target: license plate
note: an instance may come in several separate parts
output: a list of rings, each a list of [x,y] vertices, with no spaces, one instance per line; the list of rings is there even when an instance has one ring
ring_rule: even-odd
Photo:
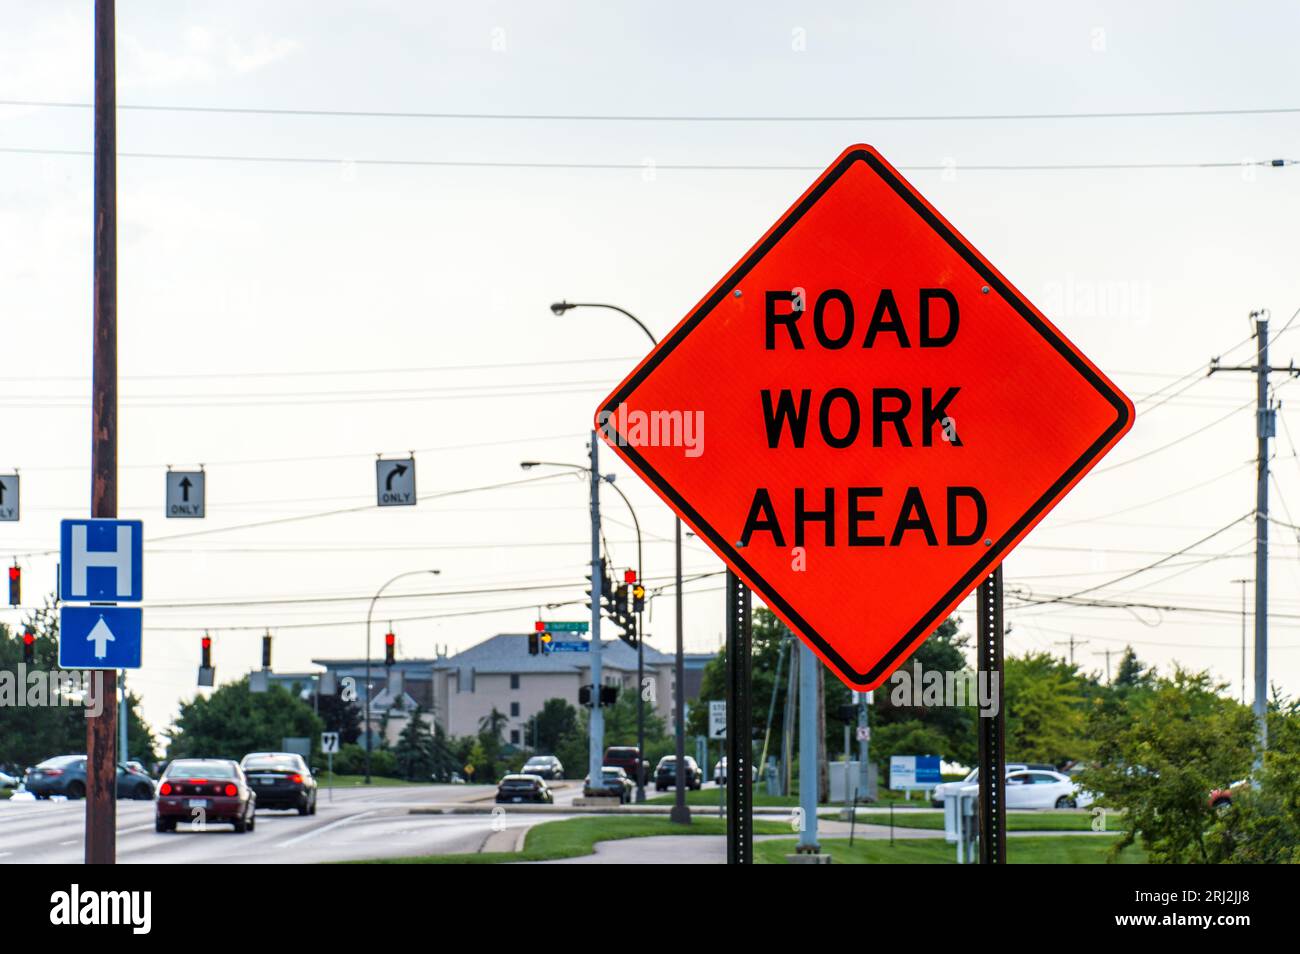
[[[255,778],[258,782],[266,784],[271,784],[277,781],[276,777],[270,776],[259,776]]]
[[[188,799],[188,807],[193,808],[204,808],[208,807],[208,799]]]
[[[519,796],[515,796],[512,798],[512,802],[521,802],[522,800],[523,799]]]

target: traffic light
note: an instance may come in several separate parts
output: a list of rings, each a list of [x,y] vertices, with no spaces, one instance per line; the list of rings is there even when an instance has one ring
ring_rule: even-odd
[[[34,661],[34,649],[35,637],[33,633],[29,632],[24,632],[23,639],[23,663],[31,665]]]
[[[600,563],[600,569],[602,584],[602,602],[607,603],[613,591],[613,585],[608,570],[606,559],[602,557]],[[588,599],[585,604],[588,609],[592,609],[592,603],[593,587],[590,585],[586,592]],[[592,584],[593,578],[591,574],[587,574],[585,578]]]
[[[9,605],[17,607],[21,602],[21,568],[16,564],[9,568],[8,572],[9,590]]]
[[[206,633],[201,640],[201,668],[206,669],[212,668],[211,657],[211,652],[212,640]]]
[[[602,685],[600,692],[600,703],[602,707],[612,706],[616,703],[620,687],[607,685]]]
[[[592,703],[592,689],[590,685],[584,685],[579,688],[579,702],[581,706],[590,707]]]
[[[540,640],[541,634],[538,630],[529,634],[528,651],[530,655],[538,655],[540,651]]]
[[[633,601],[632,608],[632,612],[639,614],[644,611],[646,590],[643,585],[636,582],[632,589],[632,595]]]
[[[271,667],[271,654],[272,636],[268,633],[262,637],[262,668],[269,670]]]
[[[385,665],[390,666],[394,664],[395,660],[395,634],[389,631],[385,636]]]

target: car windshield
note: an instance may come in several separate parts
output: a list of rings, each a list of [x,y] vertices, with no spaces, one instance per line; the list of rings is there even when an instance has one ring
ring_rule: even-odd
[[[617,778],[622,774],[620,769],[605,769],[602,774],[607,778]]]
[[[234,777],[234,768],[231,763],[215,761],[181,760],[172,763],[167,769],[166,776],[171,777],[214,778],[225,779]]]
[[[296,771],[299,767],[296,759],[285,756],[280,757],[264,757],[248,759],[244,763],[244,769],[249,770],[277,770]]]
[[[550,759],[546,757],[535,757],[529,759],[526,764],[526,766],[545,766],[550,764]]]
[[[47,759],[36,766],[38,769],[55,768],[62,768],[84,760],[85,756],[64,756]]]

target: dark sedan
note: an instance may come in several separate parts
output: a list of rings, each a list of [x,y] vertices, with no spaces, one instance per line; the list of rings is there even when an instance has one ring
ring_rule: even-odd
[[[550,755],[537,755],[529,758],[522,768],[520,774],[529,775],[536,775],[549,780],[558,780],[564,778],[564,767],[557,757]]]
[[[553,795],[546,783],[540,776],[527,774],[512,774],[504,777],[499,784],[495,800],[499,803],[512,803],[533,802],[545,804],[553,804]]]
[[[661,758],[656,768],[654,781],[657,792],[676,786],[676,757],[671,755]],[[689,790],[699,790],[702,785],[702,772],[693,757],[687,755],[684,762],[685,770],[685,787]]]
[[[232,823],[236,834],[254,830],[257,796],[248,785],[239,764],[228,759],[177,759],[169,765],[163,775],[158,788],[156,819],[156,832],[174,832],[179,821],[191,821],[201,828],[210,823]]]
[[[55,796],[64,796],[70,799],[79,799],[86,796],[86,755],[66,755],[45,760],[29,771],[25,780],[25,788],[40,800]],[[116,772],[116,794],[118,799],[153,799],[155,790],[154,781],[145,773],[127,764],[118,764]]]
[[[635,787],[623,768],[614,766],[603,766],[601,777],[594,786],[591,781],[590,776],[584,777],[583,797],[618,797],[621,803],[631,803]]]
[[[274,808],[296,810],[301,815],[312,815],[316,814],[317,783],[309,768],[301,756],[291,753],[250,753],[243,758],[241,765],[251,787],[257,796],[257,808],[262,809]]]

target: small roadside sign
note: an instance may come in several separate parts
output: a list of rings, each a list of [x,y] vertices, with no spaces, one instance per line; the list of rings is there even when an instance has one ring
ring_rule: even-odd
[[[321,743],[321,751],[325,754],[331,754],[339,752],[339,732],[322,732],[320,737]]]
[[[727,704],[725,700],[711,700],[709,704],[709,739],[722,739],[726,737],[727,710]]]
[[[0,522],[10,522],[19,520],[19,476],[15,474],[0,475]]]
[[[376,463],[377,489],[377,501],[379,506],[413,506],[417,503],[415,479],[415,461],[413,457],[400,459],[379,459]]]
[[[870,739],[870,728],[867,726],[858,726],[856,730],[856,740],[860,742],[868,742]]]
[[[168,471],[166,475],[166,518],[205,518],[205,471]]]

